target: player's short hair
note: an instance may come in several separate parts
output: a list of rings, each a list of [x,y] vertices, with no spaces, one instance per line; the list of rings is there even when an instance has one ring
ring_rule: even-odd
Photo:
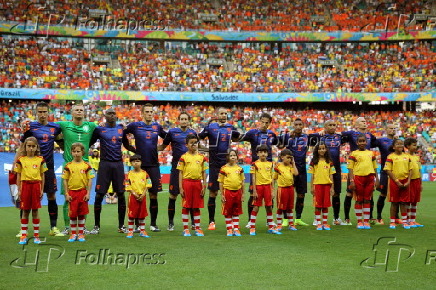
[[[148,107],[152,107],[153,109],[153,105],[151,103],[147,103],[144,105],[143,106],[141,111],[143,112],[144,110],[144,108]]]
[[[303,124],[303,120],[300,118],[296,118],[294,121],[294,123],[298,121],[302,122]]]
[[[83,144],[79,142],[75,142],[77,143],[73,143],[71,146],[71,151],[72,151],[77,147],[79,147],[82,152],[86,151],[85,150],[85,148]]]
[[[259,145],[258,147],[257,145],[256,152],[261,152],[263,151],[268,152],[268,149],[267,145]]]
[[[404,141],[404,145],[407,149],[410,145],[414,144],[417,144],[417,142],[418,144],[417,139],[410,137],[409,137],[405,139]]]
[[[269,121],[270,123],[272,120],[272,119],[271,115],[265,112],[261,114],[260,119],[265,118],[267,118]]]
[[[292,151],[288,149],[285,149],[280,152],[280,157],[289,156],[293,157],[291,156],[293,156]]]
[[[45,102],[39,102],[38,104],[37,102],[36,109],[43,107],[48,108],[49,108],[49,104]]]
[[[186,136],[185,141],[187,145],[189,142],[189,140],[194,139],[198,142],[199,142],[198,136],[195,134],[190,134]]]
[[[130,156],[129,161],[131,162],[140,160],[138,161],[142,161],[142,159],[141,155],[137,154],[133,154],[135,155]]]
[[[189,115],[186,111],[182,111],[182,113],[181,111],[177,119],[180,120],[181,116],[184,115],[188,116],[188,120],[191,121],[191,118],[190,113]]]

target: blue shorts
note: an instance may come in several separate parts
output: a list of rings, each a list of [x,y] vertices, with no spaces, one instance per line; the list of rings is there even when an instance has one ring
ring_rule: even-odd
[[[171,170],[169,184],[169,193],[172,195],[177,195],[180,193],[179,188],[179,172],[180,172],[176,167],[172,167]]]
[[[107,193],[110,185],[112,183],[113,192],[120,193],[125,192],[124,181],[125,178],[124,173],[124,165],[122,161],[112,161],[100,160],[99,167],[97,174],[97,178],[96,185],[95,189],[96,193],[103,194]]]
[[[159,166],[149,167],[144,167],[144,166],[140,168],[144,170],[145,170],[149,176],[150,179],[152,183],[152,187],[148,189],[151,194],[155,194],[161,191],[162,191],[161,177],[160,170]]]
[[[55,174],[54,169],[48,169],[48,170],[44,172],[45,180],[43,193],[55,193],[57,190],[57,182]]]
[[[299,170],[299,174],[296,176],[294,176],[294,187],[297,194],[306,194],[307,192],[307,174],[306,170],[302,171]]]
[[[209,171],[208,185],[208,189],[211,191],[217,191],[219,190],[219,186],[218,177],[221,166],[218,167],[214,166],[210,166]]]

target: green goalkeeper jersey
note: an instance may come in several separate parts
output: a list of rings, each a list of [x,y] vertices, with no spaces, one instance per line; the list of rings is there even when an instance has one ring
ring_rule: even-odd
[[[78,142],[83,144],[85,148],[83,159],[84,161],[89,162],[88,157],[89,145],[94,129],[98,126],[92,122],[84,121],[82,125],[78,126],[71,121],[60,121],[55,123],[60,125],[62,131],[64,142],[64,150],[63,157],[65,162],[71,162],[73,159],[71,152],[71,148],[72,144]]]

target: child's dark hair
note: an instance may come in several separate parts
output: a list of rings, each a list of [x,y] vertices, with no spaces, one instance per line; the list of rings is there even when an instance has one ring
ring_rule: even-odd
[[[74,143],[71,145],[71,151],[75,150],[74,149],[74,148],[79,147],[84,154],[85,149],[84,145],[82,143],[78,142]]]
[[[360,139],[365,139],[366,143],[367,141],[367,139],[365,134],[359,134],[357,137],[356,141]]]
[[[226,161],[229,162],[230,160],[230,153],[233,152],[235,153],[238,158],[238,154],[237,150],[233,149],[229,149],[227,154],[226,157]]]
[[[288,149],[285,149],[281,151],[280,154],[280,158],[282,161],[282,158],[286,156],[290,156],[293,157],[292,151]]]
[[[133,154],[135,155],[130,156],[129,160],[130,162],[137,161],[137,160],[142,161],[142,157],[138,154]]]
[[[182,113],[181,111],[178,117],[178,119],[179,121],[182,115],[186,115],[187,116],[189,121],[191,121],[191,117],[186,111],[182,111]]]
[[[194,139],[198,142],[199,142],[198,136],[195,134],[190,134],[186,136],[185,141],[187,145],[189,142],[189,140]]]
[[[332,159],[330,155],[330,152],[325,142],[321,141],[314,147],[313,154],[312,162],[310,162],[314,165],[317,165],[319,161],[320,157],[318,151],[319,151],[319,147],[323,145],[324,146],[326,147],[326,151],[324,157],[326,163],[331,163],[332,161]],[[364,136],[363,133],[362,135]],[[365,139],[366,141],[366,136]]]
[[[417,139],[410,137],[408,139],[407,137],[404,141],[404,145],[407,149],[410,145],[415,144],[417,143]]]
[[[263,151],[268,152],[268,148],[267,145],[259,145],[258,147],[257,145],[256,152],[260,152]]]
[[[394,139],[391,146],[390,145],[388,149],[390,153],[391,152],[394,152],[395,150],[394,151],[394,147],[396,143],[396,142],[400,141],[404,141],[402,139],[396,138],[398,139]],[[404,153],[404,148],[403,151]]]

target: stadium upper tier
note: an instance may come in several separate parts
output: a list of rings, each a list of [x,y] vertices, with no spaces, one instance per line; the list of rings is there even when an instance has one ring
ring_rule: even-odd
[[[406,20],[411,20],[414,14],[430,14],[436,8],[432,6],[432,1],[414,0],[393,0],[388,2],[375,0],[370,1],[354,0],[329,1],[321,0],[306,1],[302,0],[214,0],[210,1],[176,0],[145,1],[139,0],[89,0],[37,1],[5,0],[0,2],[0,20],[24,22],[28,20],[38,21],[41,25],[46,23],[76,26],[100,15],[104,15],[105,21],[116,21],[122,19],[130,19],[147,23],[158,23],[169,30],[209,30],[242,31],[367,31],[379,29],[397,29],[399,21],[404,27],[405,15],[411,16]],[[419,22],[410,24],[406,29],[420,30],[424,29],[426,24]],[[35,4],[34,2],[45,4]]]
[[[436,112],[432,111],[412,112],[404,112],[396,111],[390,112],[372,111],[361,113],[346,111],[327,111],[312,110],[296,111],[280,108],[233,106],[229,112],[229,120],[240,132],[245,132],[250,129],[258,127],[258,119],[263,112],[269,112],[273,117],[271,129],[279,135],[283,132],[292,130],[292,121],[298,117],[304,121],[304,133],[316,133],[323,129],[326,120],[335,120],[338,124],[338,132],[349,130],[353,129],[354,122],[358,116],[367,117],[368,130],[377,137],[381,137],[386,133],[384,129],[386,124],[391,123],[396,124],[398,129],[397,134],[405,137],[422,135],[427,141],[427,146],[421,143],[423,163],[436,163]],[[14,152],[19,144],[20,130],[20,123],[24,120],[35,120],[34,111],[37,101],[19,102],[8,102],[4,100],[1,102],[0,119],[0,152]],[[187,111],[192,117],[192,128],[199,132],[211,119],[216,118],[215,107],[211,105],[167,105],[155,106],[155,118],[166,130],[178,126],[177,118],[181,111]],[[120,122],[127,123],[141,120],[141,107],[133,104],[113,106]],[[54,102],[51,106],[49,121],[72,121],[71,110],[71,105],[62,105]],[[90,103],[85,106],[88,121],[100,122],[104,121],[103,112],[106,108]],[[239,155],[243,162],[250,163],[251,155],[249,143],[234,144],[238,149]],[[171,163],[171,153],[166,150],[160,154],[159,160],[161,164]],[[343,146],[342,161],[346,162],[348,146]]]
[[[115,41],[102,44],[88,44],[82,39],[14,37],[2,37],[0,41],[0,88],[41,88],[152,91],[199,92],[238,92],[243,93],[258,92],[267,93],[302,92],[427,92],[436,90],[436,50],[434,44],[425,41],[397,43],[368,43],[327,44],[315,43],[274,45],[259,43],[238,44],[222,43],[166,43],[131,41]],[[100,57],[104,57],[106,62],[102,64]]]

